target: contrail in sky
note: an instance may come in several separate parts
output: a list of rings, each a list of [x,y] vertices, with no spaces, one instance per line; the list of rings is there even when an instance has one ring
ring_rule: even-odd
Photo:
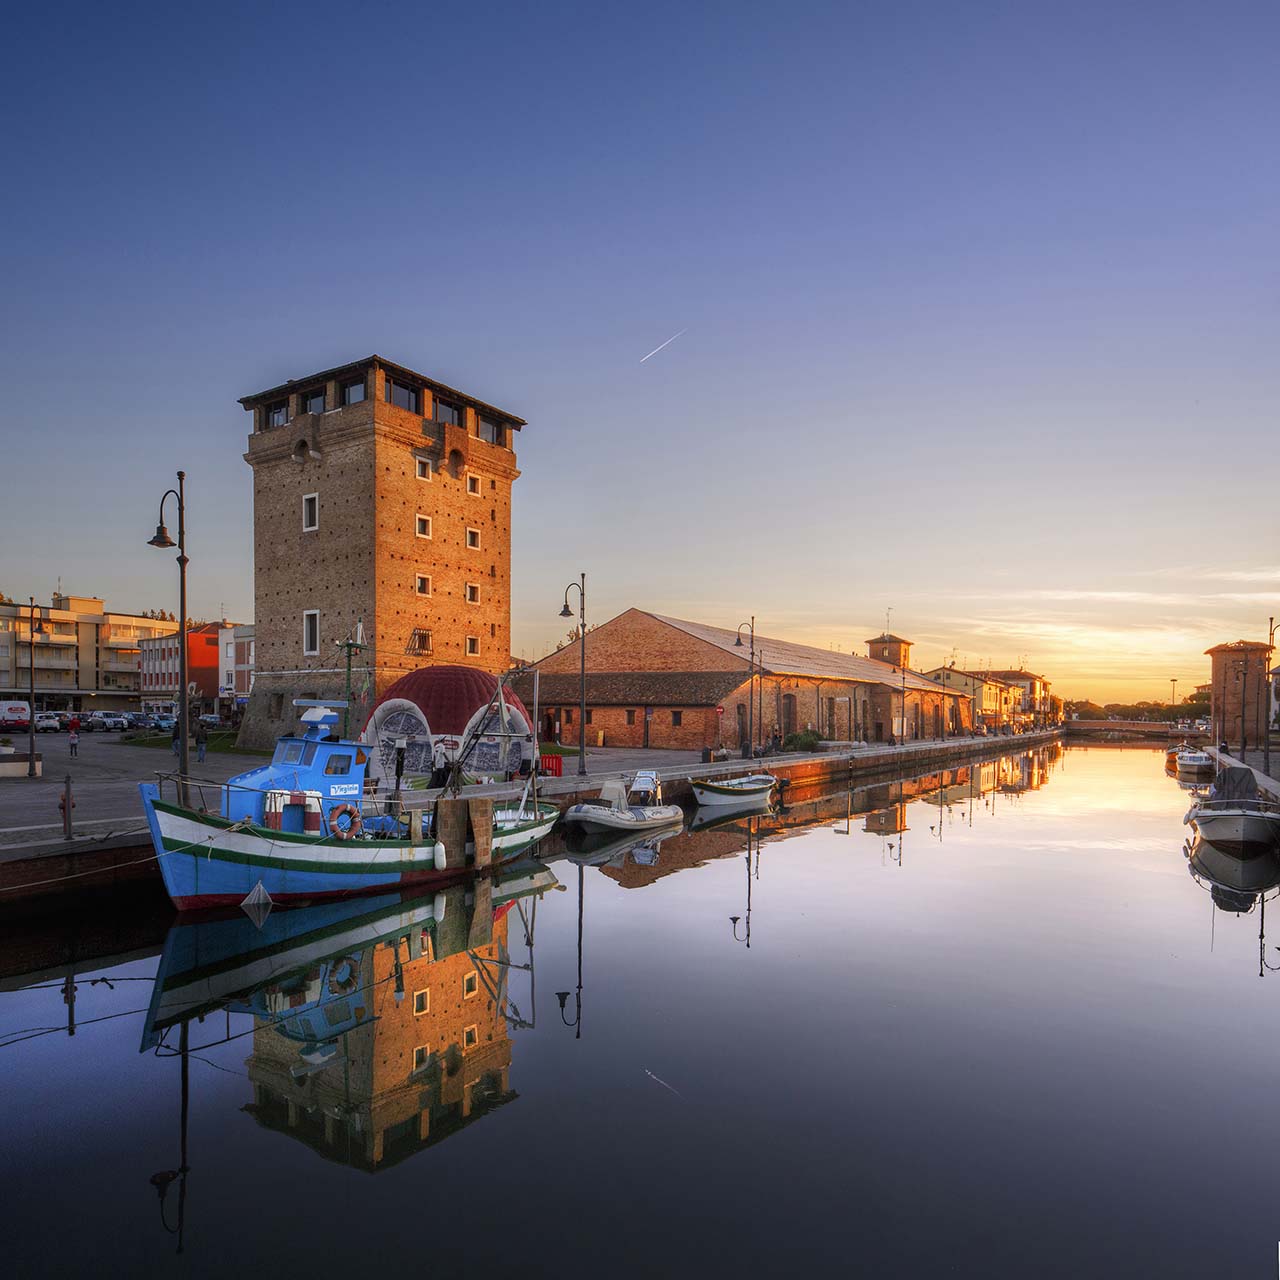
[[[644,363],[650,358],[668,346],[687,331],[687,328],[681,330],[668,339],[641,359],[640,363]]]

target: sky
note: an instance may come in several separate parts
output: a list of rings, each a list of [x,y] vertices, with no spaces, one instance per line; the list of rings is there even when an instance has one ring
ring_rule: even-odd
[[[732,627],[753,615],[761,633],[855,652],[885,624],[916,642],[915,664],[1030,665],[1069,697],[1164,699],[1206,679],[1209,644],[1264,634],[1280,599],[1272,432],[1280,383],[1274,227],[1280,220],[1280,8],[1271,3],[891,3],[28,6],[8,19],[14,58],[1,88],[8,197],[0,206],[3,411],[0,591],[46,598],[58,584],[121,608],[174,607],[174,567],[147,545],[159,497],[179,467],[188,471],[192,613],[252,619],[251,485],[240,396],[375,352],[520,415],[513,557],[513,652],[534,658],[560,638],[563,586],[586,571],[590,623],[634,606]]]

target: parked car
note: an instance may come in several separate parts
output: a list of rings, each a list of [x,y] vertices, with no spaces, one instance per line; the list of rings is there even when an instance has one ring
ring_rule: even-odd
[[[132,712],[125,715],[129,730],[144,730],[150,727],[152,718],[148,715],[140,712]]]
[[[176,724],[176,720],[174,717],[165,715],[158,715],[153,717],[151,727],[154,731],[171,734]]]
[[[103,712],[97,714],[95,718],[98,722],[98,727],[107,730],[127,730],[129,726],[126,716],[119,712]]]
[[[198,716],[198,723],[202,724],[208,729],[220,729],[226,726],[221,716],[211,713],[207,713]]]
[[[37,732],[57,732],[61,730],[62,726],[57,716],[51,713],[40,713],[36,715],[35,728]]]
[[[29,731],[31,712],[28,701],[0,701],[0,732],[7,731]]]

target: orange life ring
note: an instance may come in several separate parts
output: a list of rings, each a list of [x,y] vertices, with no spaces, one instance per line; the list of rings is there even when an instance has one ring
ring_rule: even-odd
[[[342,803],[331,808],[328,817],[329,825],[332,835],[341,840],[349,839],[359,834],[362,826],[362,818],[359,810],[353,803]],[[344,828],[338,825],[338,819],[347,815],[349,819],[348,825]]]
[[[346,995],[356,990],[359,982],[360,958],[358,954],[343,956],[329,967],[329,990],[336,995]],[[348,974],[344,977],[338,977],[345,964]]]

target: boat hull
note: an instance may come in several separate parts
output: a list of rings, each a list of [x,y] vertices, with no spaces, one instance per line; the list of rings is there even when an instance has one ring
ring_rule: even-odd
[[[777,784],[773,777],[745,780],[729,780],[723,783],[707,780],[691,781],[691,788],[698,805],[703,807],[726,806],[745,806],[768,797]]]
[[[433,843],[390,840],[363,841],[285,833],[196,812],[160,801],[155,784],[142,784],[142,793],[153,843],[167,892],[179,911],[238,905],[259,883],[276,902],[296,902],[447,883],[467,874],[467,866],[437,867]],[[494,833],[492,858],[496,863],[518,856],[549,831],[557,816],[553,813],[541,814],[524,826]]]
[[[1247,810],[1226,809],[1217,811],[1207,810],[1194,811],[1190,821],[1204,840],[1219,848],[1233,851],[1266,850],[1275,848],[1280,839],[1280,824],[1276,816]]]
[[[634,807],[621,811],[602,805],[581,804],[571,807],[565,814],[563,819],[566,824],[578,826],[588,831],[605,832],[644,832],[656,830],[678,823],[683,823],[684,813],[677,805],[658,806],[640,809]]]

